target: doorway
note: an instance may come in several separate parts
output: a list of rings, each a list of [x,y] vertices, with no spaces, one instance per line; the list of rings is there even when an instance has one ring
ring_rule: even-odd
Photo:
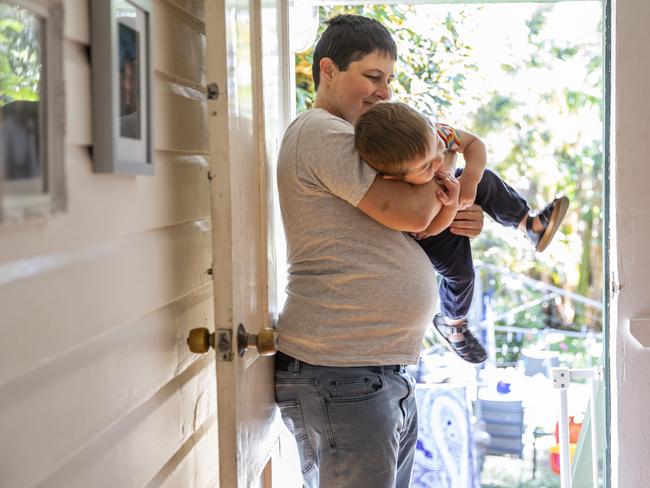
[[[358,13],[382,20],[396,37],[399,55],[393,98],[410,104],[434,119],[472,131],[485,140],[490,148],[489,167],[497,171],[539,208],[556,195],[565,194],[572,200],[570,210],[552,246],[543,254],[535,254],[519,233],[504,229],[486,219],[485,231],[472,243],[479,277],[472,318],[490,348],[491,357],[487,366],[478,372],[449,365],[431,337],[425,340],[422,366],[416,371],[423,383],[465,384],[469,404],[478,420],[473,426],[476,441],[484,432],[493,439],[502,437],[480,416],[481,392],[503,399],[510,393],[545,392],[550,401],[535,397],[521,401],[521,427],[512,444],[482,446],[474,456],[481,473],[477,480],[481,486],[560,486],[553,466],[556,443],[554,415],[545,415],[556,408],[548,367],[562,365],[572,368],[607,367],[606,282],[605,196],[608,188],[605,144],[606,53],[604,39],[608,32],[602,1],[486,3],[403,2],[399,4],[332,5],[322,1],[309,19],[291,16],[304,30],[315,29],[326,19],[339,13]],[[296,112],[308,109],[314,101],[310,70],[312,44],[297,49],[295,61]],[[578,382],[569,392],[575,425],[580,424],[588,403],[586,384]],[[605,395],[601,396],[597,428],[607,441]],[[604,454],[600,462],[601,483],[608,487],[608,469]]]

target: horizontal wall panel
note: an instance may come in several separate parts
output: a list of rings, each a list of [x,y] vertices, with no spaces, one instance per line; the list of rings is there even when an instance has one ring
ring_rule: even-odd
[[[159,152],[155,154],[156,172],[154,176],[97,175],[92,173],[90,155],[86,148],[68,145],[66,150],[69,163],[66,168],[68,184],[69,200],[69,211],[47,220],[0,228],[0,282],[2,282],[2,263],[37,255],[60,252],[68,249],[82,247],[151,229],[209,218],[210,208],[208,169],[205,156]]]
[[[196,22],[192,22],[189,16],[182,14],[178,9],[172,8],[165,1],[156,5],[156,17],[153,31],[154,47],[154,69],[188,80],[197,85],[206,85],[205,49],[205,35],[197,30]]]
[[[213,326],[213,278],[208,273],[212,260],[207,135],[204,0],[153,0],[152,47],[152,117],[155,175],[147,176],[100,174],[92,172],[93,114],[90,53],[90,0],[64,0],[64,45],[65,173],[68,207],[66,212],[0,227],[0,488],[132,488],[217,486],[218,474],[218,437],[214,351],[202,356],[192,354],[185,343],[189,328]]]
[[[215,416],[197,431],[173,457],[155,478],[148,483],[145,488],[173,488],[184,487],[201,488],[209,486],[213,488],[219,484],[209,484],[218,474],[218,430]]]
[[[199,22],[203,23],[205,17],[204,14],[204,4],[205,0],[159,0],[158,4],[162,4],[165,3],[177,7],[185,12],[194,18]]]
[[[216,389],[214,361],[200,360],[197,365],[187,369],[148,400],[124,417],[83,447],[55,471],[42,479],[36,488],[140,488],[146,485],[187,440],[204,422],[212,422],[211,417],[216,414]]]
[[[66,38],[85,44],[90,44],[89,25],[89,11],[90,9],[89,0],[64,0],[65,15],[64,20],[64,34]],[[198,25],[200,33],[204,31],[204,0],[159,0],[154,2],[154,8],[155,22],[159,23],[159,17],[164,14],[164,10],[174,10],[181,15],[184,14],[187,16],[186,23],[191,23],[192,19]],[[156,50],[161,48],[156,45]]]
[[[12,344],[10,348],[0,355],[0,385],[33,369],[48,363],[95,338],[146,315],[211,281],[207,271],[211,264],[210,229],[206,220],[142,233],[94,246],[15,262],[0,267],[0,276],[19,277],[0,286],[0,344]]]
[[[154,143],[156,149],[176,151],[207,151],[207,103],[205,95],[194,87],[172,82],[160,76],[154,76],[155,83],[154,97],[155,103]]]
[[[13,481],[4,486],[32,486],[26,480],[50,472],[79,448],[86,445],[151,397],[200,357],[189,351],[185,341],[190,328],[205,327],[212,329],[212,288],[209,284],[134,322],[102,335],[65,355],[36,368],[29,373],[0,388],[0,436],[13,442],[0,444],[0,464],[7,463],[0,477]],[[183,429],[192,432],[195,427],[185,425]],[[26,421],[30,426],[29,430],[23,429]]]

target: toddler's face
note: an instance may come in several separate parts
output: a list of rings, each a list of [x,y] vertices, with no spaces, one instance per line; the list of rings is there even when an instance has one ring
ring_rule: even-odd
[[[400,179],[412,184],[424,184],[430,182],[441,169],[443,164],[446,145],[436,131],[431,131],[431,141],[426,155],[422,158],[418,158],[405,164],[408,172]]]

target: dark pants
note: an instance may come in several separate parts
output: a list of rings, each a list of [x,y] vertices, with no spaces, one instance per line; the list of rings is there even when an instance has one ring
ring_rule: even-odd
[[[470,308],[474,286],[474,270],[469,238],[452,234],[449,229],[445,229],[441,234],[418,241],[442,279],[439,286],[439,294],[442,314],[451,319],[460,319],[466,316]],[[475,203],[482,207],[485,212],[497,222],[503,225],[516,228],[522,219],[530,210],[527,202],[518,192],[508,185],[495,173],[486,168],[478,185]],[[462,169],[456,169],[456,178],[462,174]]]

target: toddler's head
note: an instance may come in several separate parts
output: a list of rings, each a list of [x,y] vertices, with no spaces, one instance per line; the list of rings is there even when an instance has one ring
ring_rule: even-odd
[[[386,177],[400,179],[417,185],[430,181],[442,164],[444,153],[444,145],[426,117],[403,103],[379,103],[367,110],[357,121],[355,127],[355,146],[361,157],[373,168]]]

